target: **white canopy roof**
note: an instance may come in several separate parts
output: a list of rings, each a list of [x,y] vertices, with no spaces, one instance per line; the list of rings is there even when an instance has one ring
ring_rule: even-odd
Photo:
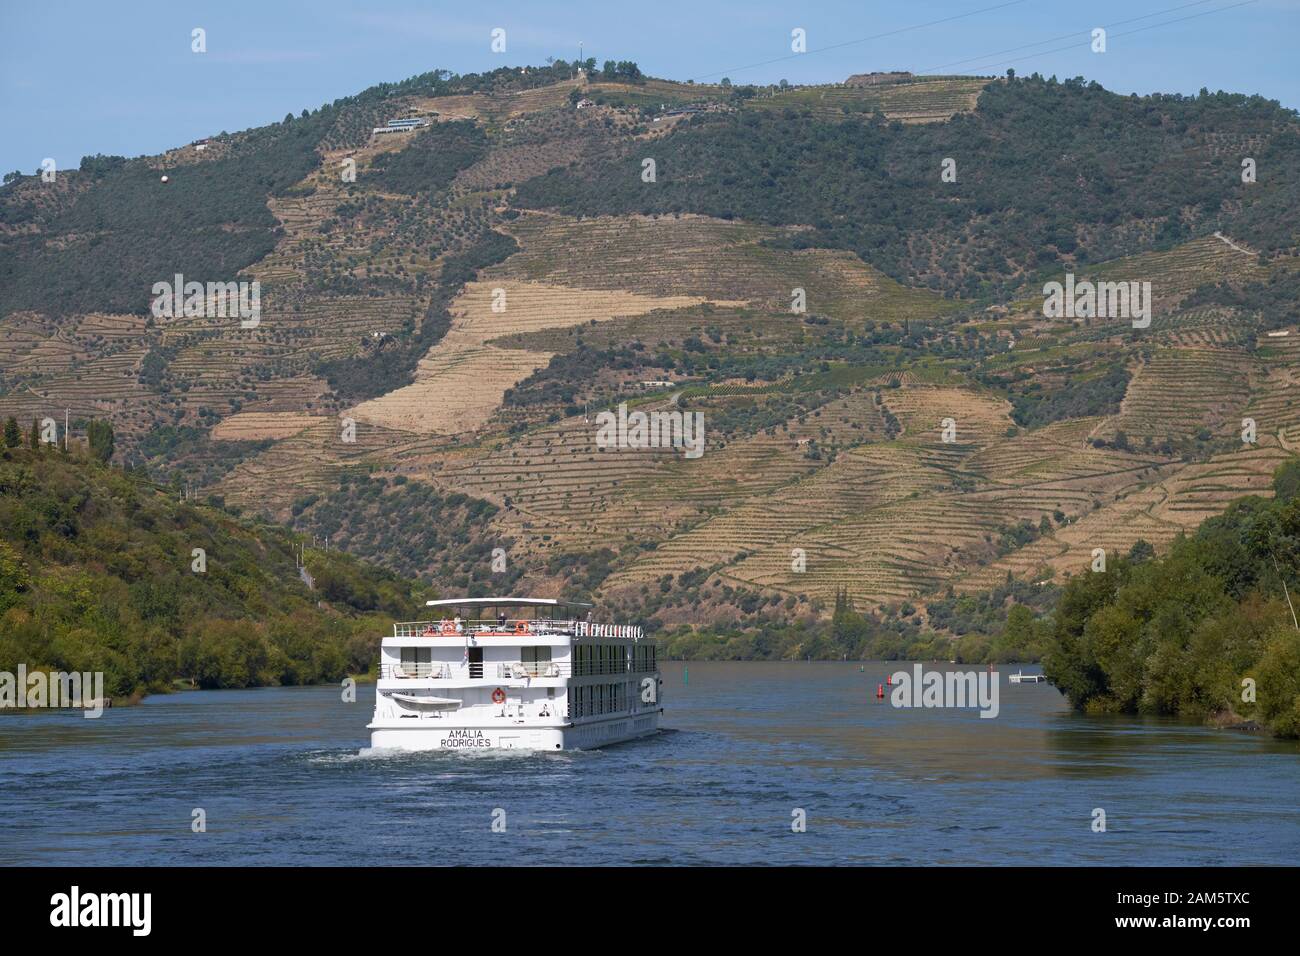
[[[430,607],[472,607],[495,606],[565,606],[592,607],[587,603],[540,598],[526,597],[507,597],[466,598],[430,600],[425,603]]]

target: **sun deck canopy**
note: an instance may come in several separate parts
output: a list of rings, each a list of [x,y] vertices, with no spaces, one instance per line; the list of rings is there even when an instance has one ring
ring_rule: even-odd
[[[482,598],[466,598],[431,600],[426,602],[427,607],[494,607],[517,606],[550,607],[593,607],[588,603],[529,597],[486,597]]]

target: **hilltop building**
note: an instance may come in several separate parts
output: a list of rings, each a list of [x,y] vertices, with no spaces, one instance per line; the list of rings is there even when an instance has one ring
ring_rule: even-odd
[[[377,127],[373,129],[373,135],[381,135],[411,131],[429,125],[429,121],[425,118],[413,117],[387,121],[389,122],[383,127]]]

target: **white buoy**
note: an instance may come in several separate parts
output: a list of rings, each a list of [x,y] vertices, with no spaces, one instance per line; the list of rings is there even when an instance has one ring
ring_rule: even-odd
[[[163,175],[161,178],[161,182],[165,184],[169,181],[169,177],[167,175]]]

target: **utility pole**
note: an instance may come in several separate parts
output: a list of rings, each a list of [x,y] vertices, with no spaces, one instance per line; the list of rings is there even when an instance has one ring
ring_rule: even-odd
[[[65,408],[65,453],[69,450],[68,438],[69,422],[69,410]]]

